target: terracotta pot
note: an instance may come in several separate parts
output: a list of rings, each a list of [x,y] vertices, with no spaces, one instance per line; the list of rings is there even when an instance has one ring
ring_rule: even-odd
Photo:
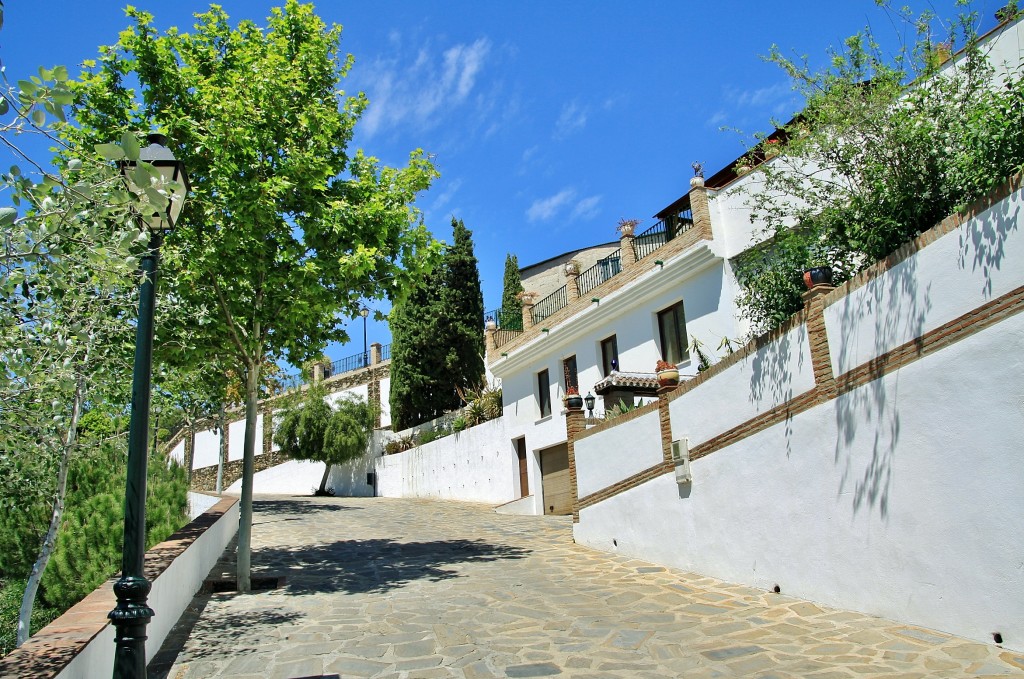
[[[657,371],[657,378],[660,386],[672,386],[678,384],[679,378],[679,374],[678,369],[668,369],[668,370]]]
[[[832,281],[832,271],[830,267],[826,266],[805,269],[803,275],[803,280],[806,287],[809,290],[817,285],[831,285]]]

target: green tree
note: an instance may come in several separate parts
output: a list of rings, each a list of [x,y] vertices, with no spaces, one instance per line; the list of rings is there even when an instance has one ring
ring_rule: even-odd
[[[816,73],[774,48],[767,59],[783,68],[807,103],[802,112],[783,131],[779,158],[760,166],[760,181],[749,199],[754,220],[763,220],[765,244],[737,259],[737,276],[746,289],[739,301],[757,332],[776,326],[800,308],[800,271],[807,266],[830,265],[838,284],[1000,184],[1024,164],[1024,86],[1019,69],[999,78],[978,44],[975,15],[965,15],[937,30],[934,15],[901,15],[917,29],[917,42],[893,55],[883,53],[868,30],[848,38],[842,51],[831,54],[831,67]],[[963,45],[965,52],[956,60],[943,65],[937,49]],[[768,142],[763,139],[751,155],[762,158]]]
[[[453,245],[446,250],[442,263],[441,312],[442,316],[443,342],[447,349],[443,372],[450,377],[455,398],[450,408],[458,407],[461,401],[456,390],[479,386],[483,380],[485,369],[484,356],[485,352],[484,335],[481,325],[484,309],[477,259],[475,255],[471,231],[466,228],[462,220],[452,217]]]
[[[372,436],[375,416],[373,407],[361,399],[344,398],[336,402],[333,407],[326,401],[327,395],[324,385],[317,383],[310,386],[301,396],[291,399],[284,408],[274,438],[282,454],[294,459],[319,461],[327,464],[316,495],[332,494],[326,487],[331,467],[360,457],[366,453]]]
[[[341,319],[356,317],[362,299],[401,298],[440,252],[412,205],[417,194],[427,188],[437,173],[421,151],[412,153],[407,168],[389,169],[361,152],[347,153],[354,126],[367,103],[363,94],[344,97],[337,87],[353,60],[339,56],[340,26],[326,27],[309,6],[292,0],[270,12],[265,29],[245,20],[234,29],[218,5],[197,16],[194,33],[155,32],[150,14],[128,8],[133,23],[76,84],[76,114],[87,139],[104,139],[116,131],[162,127],[177,144],[175,153],[186,162],[194,194],[167,246],[168,294],[189,304],[191,316],[168,319],[193,334],[194,362],[214,355],[229,361],[244,381],[246,418],[238,557],[238,587],[249,590],[253,474],[258,394],[264,362],[285,359],[295,366],[322,352],[326,342],[348,340]],[[138,94],[126,85],[137,77]]]
[[[517,256],[513,254],[507,254],[504,271],[501,318],[497,319],[501,328],[517,330],[522,330],[522,306],[519,296],[524,290],[522,282]]]
[[[453,219],[453,245],[446,249],[438,269],[422,280],[405,301],[394,306],[389,320],[392,331],[392,362],[390,390],[391,416],[396,429],[404,429],[438,417],[462,405],[460,393],[480,386],[484,375],[484,338],[481,326],[483,303],[476,258],[473,252],[472,234],[460,220]]]

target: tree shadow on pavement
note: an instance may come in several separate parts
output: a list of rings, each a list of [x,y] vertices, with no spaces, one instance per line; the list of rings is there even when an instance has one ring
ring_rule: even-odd
[[[439,581],[460,577],[458,570],[447,568],[457,564],[491,562],[507,559],[522,559],[533,550],[510,546],[492,544],[481,540],[443,540],[427,542],[398,542],[391,539],[342,540],[320,545],[264,548],[254,551],[253,562],[262,570],[287,577],[287,585],[283,592],[290,594],[305,594],[314,592],[381,593],[395,589],[415,580]]]
[[[319,514],[327,512],[358,511],[363,508],[338,503],[321,501],[304,495],[302,499],[288,500],[277,499],[271,500],[254,499],[253,504],[254,514],[259,515],[271,514],[275,515],[280,514],[299,515],[301,516]]]

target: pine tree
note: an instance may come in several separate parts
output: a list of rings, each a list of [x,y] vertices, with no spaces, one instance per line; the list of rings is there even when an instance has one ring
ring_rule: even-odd
[[[502,302],[499,321],[500,328],[516,330],[522,330],[522,307],[518,295],[524,290],[521,279],[517,256],[513,254],[508,254],[505,263]]]
[[[444,412],[434,405],[438,379],[444,365],[445,347],[440,335],[441,325],[439,315],[440,300],[437,293],[441,283],[440,272],[433,272],[422,279],[405,299],[394,304],[389,320],[392,333],[390,381],[389,391],[392,423],[395,430],[401,430],[432,419]]]

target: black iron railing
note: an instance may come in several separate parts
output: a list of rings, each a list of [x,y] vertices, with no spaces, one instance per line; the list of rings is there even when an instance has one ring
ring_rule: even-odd
[[[488,320],[494,321],[497,329],[522,330],[522,310],[508,311],[502,308],[484,313],[484,322],[486,326]]]
[[[568,305],[568,297],[567,286],[563,286],[535,304],[532,310],[532,317],[534,324],[538,323],[542,320],[549,317],[561,309]]]
[[[579,275],[577,282],[579,293],[581,297],[585,295],[603,283],[621,272],[621,250],[616,250],[604,259],[598,260],[596,264]]]
[[[500,347],[506,343],[519,336],[522,335],[523,331],[516,329],[500,328],[495,331],[494,338],[495,346]]]
[[[662,220],[635,237],[633,244],[635,256],[638,261],[656,250],[674,238],[687,231],[693,226],[692,214],[687,211],[675,217],[671,217],[668,222]]]
[[[331,363],[329,371],[325,374],[325,378],[356,370],[365,367],[369,365],[369,350],[365,352],[361,352],[357,354],[340,359]]]
[[[391,344],[381,345],[381,352],[380,361],[390,360],[390,356]]]
[[[275,393],[282,393],[299,387],[306,382],[301,374],[295,374],[281,377],[277,379]]]

